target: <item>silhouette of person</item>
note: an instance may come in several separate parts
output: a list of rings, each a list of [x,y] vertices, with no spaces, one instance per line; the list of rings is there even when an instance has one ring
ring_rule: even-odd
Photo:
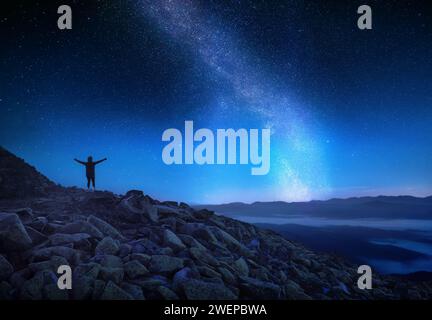
[[[81,161],[75,158],[74,160],[79,163],[85,165],[86,169],[87,186],[88,190],[90,187],[91,182],[93,186],[93,189],[95,189],[95,165],[96,165],[108,159],[106,158],[102,159],[98,161],[93,162],[93,160],[92,156],[89,156],[87,160],[87,162]]]

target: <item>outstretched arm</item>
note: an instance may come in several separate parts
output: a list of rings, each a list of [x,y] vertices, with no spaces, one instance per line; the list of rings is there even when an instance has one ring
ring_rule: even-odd
[[[98,164],[102,162],[107,160],[107,158],[105,158],[98,161],[93,162],[96,164]]]
[[[85,165],[86,163],[75,158],[74,160],[79,163]]]

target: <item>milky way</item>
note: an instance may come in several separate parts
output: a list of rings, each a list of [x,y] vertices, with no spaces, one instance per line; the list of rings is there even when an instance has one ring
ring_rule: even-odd
[[[282,200],[306,200],[328,189],[322,156],[318,144],[312,134],[313,126],[311,116],[306,108],[297,104],[294,97],[290,96],[289,88],[281,92],[274,91],[272,76],[259,71],[259,67],[247,51],[237,46],[235,31],[215,25],[208,12],[201,12],[193,1],[149,1],[140,3],[140,7],[143,13],[155,23],[174,40],[182,44],[192,54],[191,59],[199,59],[207,65],[207,72],[217,80],[225,81],[233,90],[235,99],[240,105],[233,103],[229,108],[223,103],[225,99],[224,95],[219,96],[222,103],[204,107],[211,109],[206,113],[218,116],[225,113],[235,113],[235,109],[248,112],[260,118],[263,127],[272,129],[272,179],[273,197]],[[311,188],[316,188],[313,195]]]

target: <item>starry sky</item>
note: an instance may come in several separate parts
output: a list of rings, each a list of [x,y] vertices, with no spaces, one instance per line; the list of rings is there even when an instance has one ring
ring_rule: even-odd
[[[108,161],[97,167],[96,187],[121,193],[138,188],[158,199],[202,203],[245,202],[278,200],[291,201],[385,194],[426,196],[432,193],[432,6],[426,1],[289,1],[211,1],[179,0],[69,1],[15,1],[1,4],[0,17],[0,144],[35,166],[49,178],[65,186],[85,186],[84,168],[72,161],[74,157],[84,160],[91,154],[96,159],[107,157]],[[266,176],[251,176],[249,165],[193,165],[167,166],[162,161],[162,132],[169,128],[184,129],[184,120],[193,120],[195,128],[271,128],[271,169]],[[68,3],[73,9],[73,30],[62,31],[57,28],[57,6]],[[357,7],[368,3],[373,9],[373,30],[362,31],[357,28]]]

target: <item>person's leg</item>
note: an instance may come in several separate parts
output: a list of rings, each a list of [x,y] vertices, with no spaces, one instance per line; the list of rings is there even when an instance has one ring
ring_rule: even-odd
[[[90,177],[87,177],[87,187],[89,190],[90,186]]]
[[[95,177],[92,177],[91,181],[92,181],[93,188],[95,191]]]

